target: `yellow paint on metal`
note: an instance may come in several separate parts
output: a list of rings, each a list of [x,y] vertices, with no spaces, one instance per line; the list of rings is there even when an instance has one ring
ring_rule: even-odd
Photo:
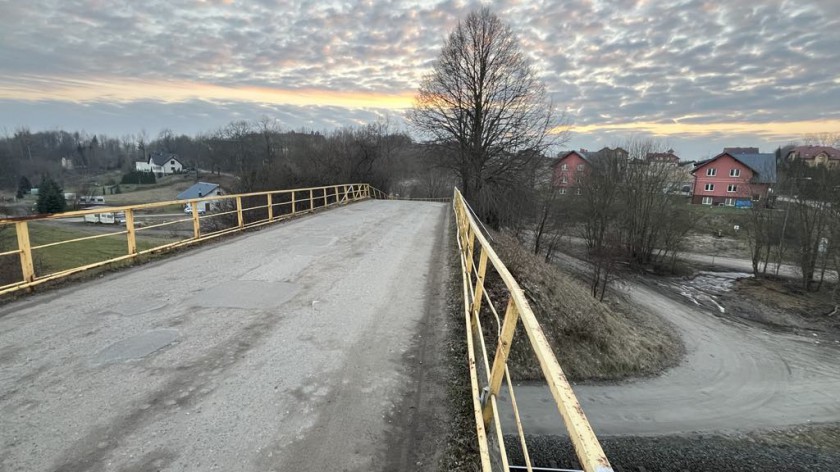
[[[257,227],[290,217],[296,213],[296,192],[309,192],[310,204],[310,211],[314,210],[314,191],[322,191],[326,203],[329,189],[336,189],[336,197],[341,189],[348,195],[352,195],[351,188],[369,188],[368,184],[347,184],[338,186],[320,187],[310,187],[297,189],[208,197],[188,201],[194,210],[190,217],[137,228],[135,221],[136,211],[159,208],[174,205],[183,205],[184,201],[168,201],[108,208],[109,212],[126,212],[126,230],[93,235],[68,240],[53,242],[33,247],[30,243],[28,221],[53,220],[102,213],[101,208],[30,217],[0,218],[0,225],[16,225],[18,249],[4,252],[0,255],[20,254],[22,279],[17,282],[0,286],[0,295],[32,288],[40,284],[84,271],[133,258],[139,255],[159,252],[196,243],[249,228]],[[127,234],[127,255],[113,258],[40,276],[35,274],[32,254],[33,250],[75,242],[97,239],[122,234]],[[192,221],[193,229],[193,237],[188,239],[165,244],[141,251],[137,251],[136,232],[172,225]],[[200,219],[211,218],[237,213],[238,226],[202,235],[200,231]],[[233,199],[236,203],[236,210],[209,214],[202,216],[197,213],[197,202],[218,202]],[[292,202],[285,202],[276,205],[292,204],[292,213],[284,216],[277,217],[273,215],[273,194],[286,194],[292,194]],[[243,211],[251,211],[267,207],[270,217],[245,224]],[[265,196],[268,204],[253,207],[243,208],[242,197]],[[361,192],[356,200],[371,198]]]
[[[137,254],[136,236],[135,232],[134,219],[134,211],[128,208],[125,213],[127,240],[127,254],[132,256]]]
[[[457,239],[461,253],[464,288],[465,311],[470,312],[470,294],[467,282],[471,277],[475,245],[480,247],[510,293],[509,303],[499,338],[499,343],[490,376],[491,399],[497,393],[506,369],[506,362],[518,318],[522,324],[573,444],[577,457],[586,472],[611,472],[612,468],[601,447],[538,322],[520,286],[502,262],[485,237],[468,209],[460,192],[455,188],[453,199],[453,205],[458,231]],[[485,410],[476,420],[480,429],[492,419],[493,408]],[[468,326],[468,344],[472,343],[472,333]],[[473,301],[480,285],[477,280],[475,291],[472,296]]]
[[[35,279],[35,274],[29,235],[28,226],[26,221],[16,222],[16,231],[18,244],[18,248],[20,252],[20,258],[23,280],[25,282],[33,282]]]
[[[193,238],[198,240],[201,236],[200,231],[200,217],[196,200],[191,200],[189,203],[191,211],[191,216],[193,227]]]

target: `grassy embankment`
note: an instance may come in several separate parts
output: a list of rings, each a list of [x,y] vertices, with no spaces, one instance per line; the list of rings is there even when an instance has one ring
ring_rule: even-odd
[[[123,234],[64,244],[34,250],[33,254],[36,264],[36,274],[43,275],[89,264],[124,255],[127,253],[127,236]],[[35,246],[100,234],[103,234],[103,228],[99,226],[69,223],[63,228],[64,223],[31,222],[29,226],[31,244]],[[174,239],[163,235],[141,235],[137,235],[137,246],[140,251],[148,249],[174,241]],[[0,252],[16,249],[17,243],[14,229],[0,232]],[[16,262],[18,256],[7,256],[3,263]],[[123,226],[115,225],[107,230],[116,232],[124,230]]]
[[[654,375],[677,362],[683,351],[681,339],[666,321],[623,302],[601,303],[591,296],[583,282],[527,251],[513,237],[494,234],[493,246],[523,289],[562,368],[570,380],[613,380],[636,376]],[[509,360],[511,374],[517,380],[542,380],[542,374],[521,325],[517,329]],[[496,323],[490,311],[484,310],[483,326],[489,351],[493,351],[496,343]],[[504,311],[501,280],[492,276],[488,278],[489,293],[495,294],[496,308],[500,313]]]

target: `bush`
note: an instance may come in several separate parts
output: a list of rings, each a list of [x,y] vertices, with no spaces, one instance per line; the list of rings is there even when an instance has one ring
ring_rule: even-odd
[[[144,172],[136,170],[132,170],[122,176],[121,182],[123,184],[156,184],[156,179],[154,173],[150,172]]]

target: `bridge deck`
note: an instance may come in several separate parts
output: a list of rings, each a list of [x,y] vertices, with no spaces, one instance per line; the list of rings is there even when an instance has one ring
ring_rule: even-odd
[[[406,401],[432,403],[433,387],[420,392],[411,374],[424,325],[433,325],[443,303],[446,204],[413,202],[367,201],[281,224],[149,264],[35,296],[0,307],[0,470],[197,470],[395,470],[412,457],[405,424],[409,408]]]

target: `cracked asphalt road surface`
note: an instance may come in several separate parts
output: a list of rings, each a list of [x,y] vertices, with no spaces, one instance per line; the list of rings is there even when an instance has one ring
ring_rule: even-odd
[[[0,307],[0,471],[276,470],[280,471],[383,470],[396,457],[413,458],[386,445],[402,433],[398,408],[416,408],[405,400],[434,403],[412,389],[410,365],[427,319],[444,301],[441,272],[445,270],[447,205],[421,202],[367,201],[304,217],[193,250],[149,264],[33,296]],[[407,448],[417,447],[412,441],[398,441]]]

